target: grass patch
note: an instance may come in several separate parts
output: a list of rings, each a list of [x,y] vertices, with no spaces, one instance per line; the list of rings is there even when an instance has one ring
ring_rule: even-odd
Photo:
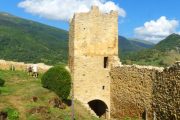
[[[6,109],[2,110],[8,114],[8,120],[19,120],[19,111],[18,113],[17,109],[8,107],[9,108],[4,108]]]
[[[9,95],[14,91],[13,88],[8,87],[4,86],[6,87],[0,87],[1,95]]]
[[[0,70],[0,78],[4,79],[5,81],[5,85],[4,87],[0,87],[0,89],[2,92],[2,94],[0,94],[0,111],[4,110],[6,109],[13,118],[14,115],[15,119],[12,120],[16,120],[16,115],[18,115],[17,119],[22,120],[71,120],[71,107],[68,106],[64,109],[55,108],[50,105],[49,102],[52,98],[58,97],[54,92],[50,91],[49,90],[42,87],[40,77],[38,79],[28,75],[27,73],[22,71],[18,71]],[[98,120],[98,118],[96,118],[90,115],[90,114],[80,103],[76,101],[75,104],[75,114],[76,120]],[[38,113],[33,113],[29,112],[33,109],[38,108],[41,107],[47,107],[47,112],[46,110]],[[38,98],[37,102],[33,102],[32,99],[34,96]]]

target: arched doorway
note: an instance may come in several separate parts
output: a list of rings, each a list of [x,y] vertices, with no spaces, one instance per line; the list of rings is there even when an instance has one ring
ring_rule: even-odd
[[[108,111],[108,107],[107,106],[103,101],[99,100],[93,100],[89,102],[88,103],[89,107],[95,112],[97,116],[101,117],[105,116],[104,117],[108,116],[106,115]]]

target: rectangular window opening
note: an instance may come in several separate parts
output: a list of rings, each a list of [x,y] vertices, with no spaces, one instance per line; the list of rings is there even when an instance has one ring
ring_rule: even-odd
[[[108,57],[104,57],[104,68],[107,68],[108,66]]]

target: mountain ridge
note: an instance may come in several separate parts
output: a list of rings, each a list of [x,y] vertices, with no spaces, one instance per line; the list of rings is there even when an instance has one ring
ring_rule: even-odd
[[[48,64],[52,64],[60,62],[55,59],[60,59],[63,63],[66,62],[63,58],[67,59],[67,47],[68,32],[64,30],[59,29],[33,21],[20,18],[9,15],[4,15],[0,14],[0,57],[1,59],[17,61],[28,62],[43,62]]]
[[[125,55],[123,61],[124,59],[123,63],[128,64],[134,64],[149,65],[160,66],[164,66],[164,67],[168,66],[172,64],[176,61],[179,61],[180,59],[180,35],[176,34],[172,34],[168,36],[163,40],[157,44],[153,47],[149,49],[143,50],[136,52],[132,52]]]
[[[40,62],[45,63],[51,65],[65,63],[67,63],[68,55],[68,31],[58,28],[47,25],[37,22],[18,17],[5,12],[0,12],[0,59],[16,61],[23,62],[33,62],[35,63]],[[126,38],[122,36],[119,36],[119,55],[122,56],[127,53],[133,51],[139,51],[143,49],[146,49],[146,47],[136,44]]]

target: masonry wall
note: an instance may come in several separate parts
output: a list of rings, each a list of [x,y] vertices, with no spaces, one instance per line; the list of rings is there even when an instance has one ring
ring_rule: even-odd
[[[5,70],[10,70],[10,67],[13,65],[14,66],[16,70],[21,70],[25,71],[26,70],[28,66],[32,65],[34,65],[30,63],[28,64],[27,64],[23,62],[16,62],[10,61],[0,60],[0,69]],[[48,69],[52,67],[53,66],[49,66],[42,63],[39,63],[37,64],[38,68],[39,73],[40,72],[44,72],[48,70]]]
[[[71,22],[70,35],[70,45],[74,46],[73,47],[73,51],[70,47],[70,49],[72,53],[68,53],[71,55],[72,54],[77,57],[80,56],[106,56],[110,55],[111,56],[116,55],[117,57],[118,53],[118,13],[113,11],[109,14],[105,14],[101,13],[98,7],[94,6],[90,12],[86,13],[76,13],[73,18]]]
[[[104,14],[99,11],[98,7],[93,6],[91,12],[85,13],[76,13],[71,21],[70,27],[69,46],[69,65],[71,72],[73,83],[74,97],[88,107],[88,102],[95,100],[100,100],[104,102],[110,110],[110,79],[109,72],[111,68],[114,64],[119,62],[118,55],[118,16],[117,12],[112,12],[108,14]],[[104,68],[104,58],[108,56],[108,63],[106,68]]]
[[[176,63],[176,64],[168,68],[167,68],[162,72],[157,72],[156,78],[154,83],[154,87],[153,96],[154,94],[153,104],[154,112],[155,110],[157,120],[180,120],[180,63]]]
[[[129,117],[134,118],[138,118],[140,119],[145,118],[145,114],[147,114],[147,118],[152,119],[153,115],[152,107],[153,95],[153,79],[157,70],[162,70],[163,69],[151,67],[135,66],[120,66],[111,70],[110,74],[112,78],[111,85],[111,117],[120,120],[118,119],[123,119]]]
[[[91,11],[87,13],[76,13],[71,21],[70,27],[69,42],[69,66],[71,73],[73,81],[73,85],[74,97],[82,103],[88,108],[88,102],[95,100],[100,100],[106,104],[108,108],[109,118],[118,119],[116,120],[124,119],[128,117],[142,119],[148,118],[149,119],[157,118],[159,120],[180,120],[180,65],[178,62],[173,66],[164,70],[161,68],[146,66],[139,66],[135,65],[131,66],[125,65],[121,66],[119,62],[118,53],[118,16],[117,12],[112,12],[108,14],[102,14],[97,7],[92,7]],[[108,62],[107,67],[104,67],[104,59],[106,56],[108,58]]]

